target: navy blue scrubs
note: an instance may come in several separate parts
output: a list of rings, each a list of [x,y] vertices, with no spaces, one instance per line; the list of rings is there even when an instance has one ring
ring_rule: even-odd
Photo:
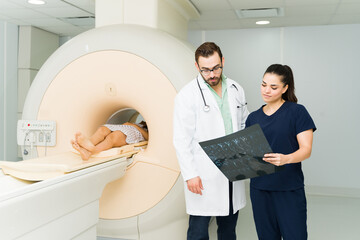
[[[304,189],[304,178],[300,163],[285,164],[285,169],[276,173],[251,179],[250,190],[254,219],[258,236],[260,240],[281,240],[281,236],[285,240],[302,240],[307,239],[306,212],[306,201]],[[290,154],[298,150],[299,146],[296,138],[299,133],[312,129],[314,132],[316,129],[314,122],[304,106],[296,103],[286,101],[276,112],[269,116],[263,112],[263,106],[259,109],[248,116],[246,123],[246,127],[259,123],[274,153]]]

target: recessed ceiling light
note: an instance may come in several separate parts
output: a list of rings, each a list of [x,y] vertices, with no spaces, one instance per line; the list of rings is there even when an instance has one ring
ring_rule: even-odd
[[[28,3],[36,5],[42,5],[46,3],[45,1],[41,0],[28,0]]]
[[[265,25],[270,23],[270,21],[264,20],[262,21],[257,21],[256,24],[261,25]]]

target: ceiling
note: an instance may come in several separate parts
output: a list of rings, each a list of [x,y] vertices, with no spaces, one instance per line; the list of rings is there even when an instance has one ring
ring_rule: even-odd
[[[193,4],[198,8],[201,13],[200,19],[190,20],[189,29],[203,29],[207,30],[214,29],[236,29],[240,28],[273,27],[299,26],[320,25],[345,24],[360,23],[360,0],[192,0]],[[262,17],[240,18],[236,15],[236,10],[247,9],[257,9],[259,8],[280,8],[283,16],[273,17]],[[270,20],[270,25],[256,25],[255,22],[259,20]]]
[[[45,0],[47,4],[41,5],[33,5],[28,3],[27,0],[0,0],[0,20],[12,23],[18,25],[31,25],[62,36],[73,36],[95,27],[95,0]]]
[[[360,0],[189,0],[197,9],[201,15],[198,19],[189,19],[189,30],[204,30],[276,27],[320,25],[345,24],[360,23]],[[0,0],[0,20],[19,25],[31,25],[57,34],[61,36],[74,36],[95,26],[95,0],[46,0],[46,5],[31,5],[25,0]],[[259,20],[269,20],[271,24],[265,25],[256,25],[255,22]],[[262,14],[270,14],[271,17],[261,17]],[[261,9],[256,11],[243,11],[249,9]]]

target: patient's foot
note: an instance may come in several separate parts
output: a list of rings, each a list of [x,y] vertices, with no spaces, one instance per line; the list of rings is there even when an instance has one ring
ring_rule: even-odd
[[[71,145],[72,143],[73,148],[79,152],[82,159],[83,160],[88,160],[91,156],[92,155],[90,151],[89,151],[84,148],[83,148],[73,140],[71,140]]]
[[[93,152],[95,148],[94,144],[87,138],[81,133],[79,132],[75,134],[75,137],[76,141],[80,147],[81,147],[91,152]]]

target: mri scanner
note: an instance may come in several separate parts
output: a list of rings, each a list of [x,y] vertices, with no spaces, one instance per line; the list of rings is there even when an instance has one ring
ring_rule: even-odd
[[[70,141],[76,131],[80,131],[89,136],[101,125],[107,122],[120,123],[130,120],[139,114],[147,123],[149,130],[149,141],[146,149],[129,157],[123,157],[97,164],[38,182],[22,180],[4,174],[0,175],[1,192],[0,197],[0,239],[54,239],[96,239],[96,235],[106,237],[129,239],[185,239],[187,222],[183,192],[183,183],[172,142],[172,118],[174,97],[184,84],[196,76],[193,49],[184,42],[162,31],[142,26],[128,25],[112,25],[94,29],[79,35],[61,46],[45,63],[38,73],[27,95],[22,118],[26,120],[47,120],[56,122],[56,145],[52,147],[36,146],[23,158],[54,156],[65,158],[62,153],[71,151]]]

